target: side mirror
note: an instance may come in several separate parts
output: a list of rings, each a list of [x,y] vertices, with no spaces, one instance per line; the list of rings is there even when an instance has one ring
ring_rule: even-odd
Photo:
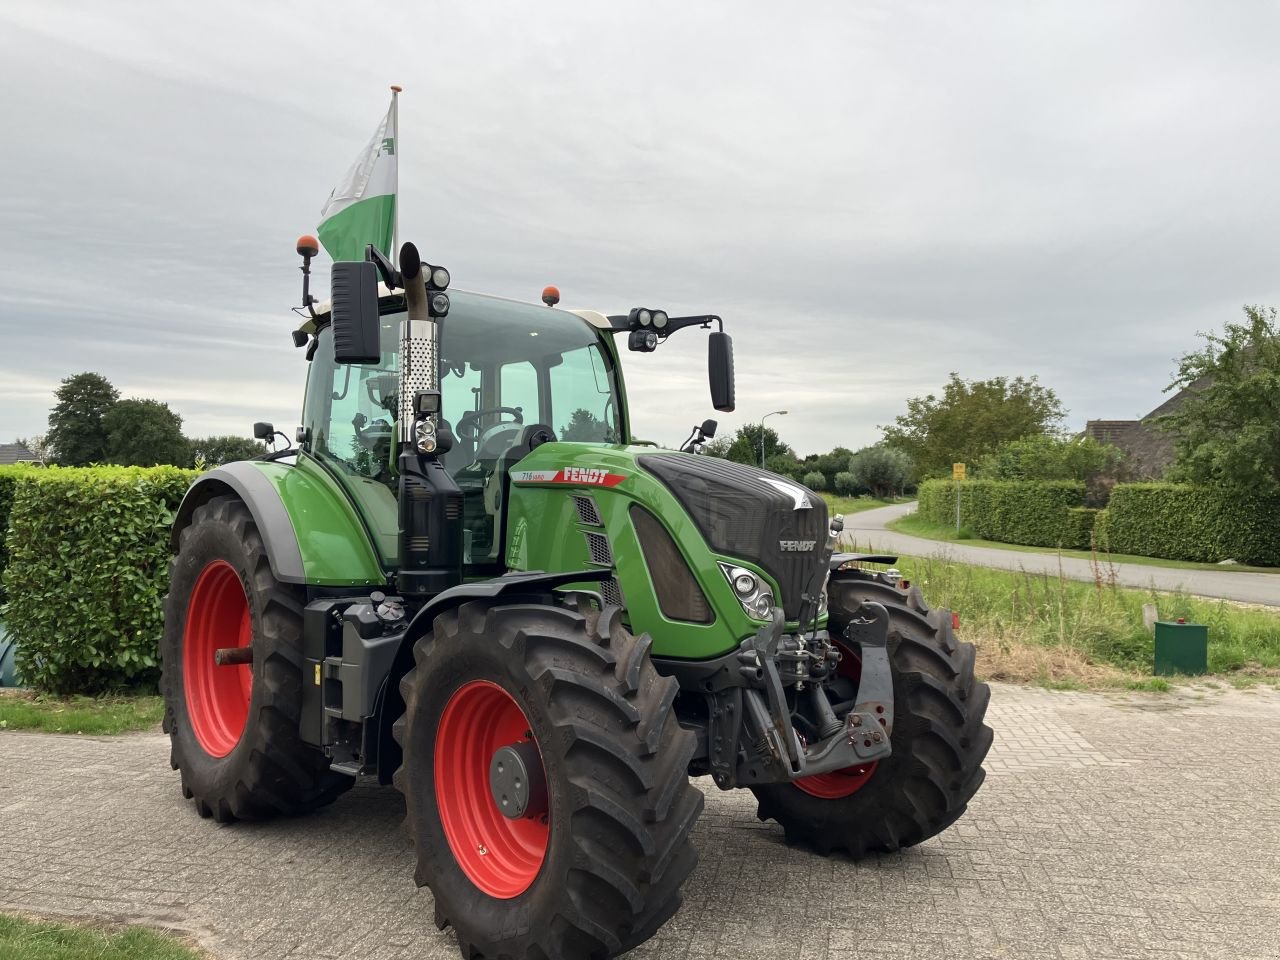
[[[702,434],[705,438],[714,438],[719,423],[713,419],[705,419],[701,425],[700,430]]]
[[[376,265],[367,261],[340,261],[333,264],[331,275],[331,317],[336,362],[340,364],[362,364],[377,363],[380,359],[379,319]]]
[[[730,336],[722,332],[711,332],[708,338],[708,369],[712,403],[716,410],[724,412],[732,412],[735,408],[734,373],[733,368],[732,341]]]

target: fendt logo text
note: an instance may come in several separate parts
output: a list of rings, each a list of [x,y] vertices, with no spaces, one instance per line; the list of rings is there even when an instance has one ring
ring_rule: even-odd
[[[816,544],[817,540],[780,540],[779,545],[780,549],[785,552],[808,552],[813,550]]]

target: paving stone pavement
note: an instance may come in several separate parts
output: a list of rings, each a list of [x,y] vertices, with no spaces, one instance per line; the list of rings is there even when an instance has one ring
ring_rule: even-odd
[[[1164,696],[1060,693],[1002,685],[995,687],[989,719],[996,732],[987,782],[958,824],[918,848],[856,864],[784,846],[778,826],[756,822],[750,795],[707,790],[706,812],[695,833],[701,857],[680,913],[651,941],[629,955],[637,959],[718,957],[841,960],[848,958],[1099,958],[1280,959],[1280,691],[1186,691]],[[453,938],[432,925],[430,894],[413,887],[411,853],[400,825],[404,807],[393,789],[361,784],[326,812],[300,819],[222,826],[199,819],[167,764],[167,740],[158,734],[93,739],[0,731],[0,909],[146,922],[187,932],[222,960],[317,958],[420,960],[458,956]]]

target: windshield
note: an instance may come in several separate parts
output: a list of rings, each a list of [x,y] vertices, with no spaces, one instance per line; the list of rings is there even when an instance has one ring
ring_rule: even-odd
[[[444,417],[457,430],[460,421],[474,421],[479,431],[518,420],[525,425],[540,423],[551,427],[557,439],[584,442],[618,443],[623,439],[617,399],[616,374],[610,355],[605,352],[594,329],[585,320],[564,311],[458,292],[451,294],[451,312],[442,325],[440,382]],[[476,433],[467,422],[463,432]]]

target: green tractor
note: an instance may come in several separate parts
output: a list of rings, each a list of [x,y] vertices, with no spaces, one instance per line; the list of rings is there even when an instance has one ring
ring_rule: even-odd
[[[680,452],[634,441],[615,337],[646,353],[683,328],[708,329],[710,394],[716,410],[734,409],[731,341],[717,315],[681,317],[642,307],[617,316],[559,309],[553,287],[541,306],[449,290],[449,274],[405,244],[395,265],[370,247],[365,261],[334,264],[329,304],[318,305],[307,289],[314,239],[302,238],[305,322],[293,337],[310,364],[297,447],[208,471],[192,485],[176,517],[163,649],[165,722],[184,796],[217,822],[305,813],[331,802],[365,774],[400,789],[417,858],[415,881],[432,889],[437,927],[453,926],[464,958],[608,958],[642,943],[674,914],[697,857],[691,838],[705,795],[689,778],[709,776],[719,790],[751,789],[762,820],[777,820],[787,841],[856,858],[917,844],[950,826],[980,786],[992,732],[983,722],[990,690],[974,679],[974,647],[956,640],[952,613],[932,608],[880,558],[836,553],[840,518],[829,518],[824,501],[790,479],[697,453],[714,424],[698,427]]]

